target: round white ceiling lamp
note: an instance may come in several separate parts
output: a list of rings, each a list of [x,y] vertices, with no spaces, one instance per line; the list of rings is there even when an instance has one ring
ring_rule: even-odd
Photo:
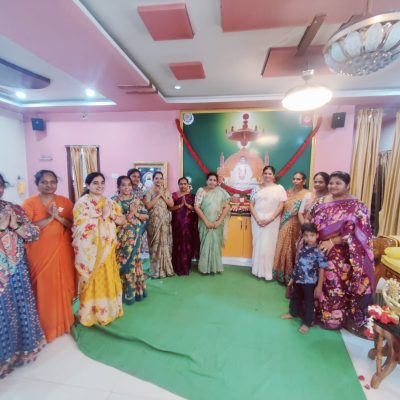
[[[89,88],[87,88],[86,90],[85,88],[85,93],[87,97],[93,98],[96,94],[96,93],[93,89]]]
[[[177,90],[180,90],[181,88],[181,86],[180,85],[176,85],[173,87]]]
[[[313,69],[303,71],[302,77],[305,81],[305,84],[294,88],[288,91],[282,101],[283,108],[293,111],[306,111],[316,109],[328,103],[332,97],[332,92],[324,86],[307,82],[312,78],[314,71]]]
[[[19,99],[24,100],[22,99],[26,99],[27,96],[25,92],[20,91],[16,91],[15,94],[15,96]]]
[[[341,26],[339,30],[329,39],[323,51],[326,63],[333,71],[343,75],[356,76],[363,76],[377,71],[392,63],[400,58],[400,11],[386,13],[373,16],[370,15],[371,5],[371,1],[367,0],[367,15],[355,20],[353,19],[347,23]]]

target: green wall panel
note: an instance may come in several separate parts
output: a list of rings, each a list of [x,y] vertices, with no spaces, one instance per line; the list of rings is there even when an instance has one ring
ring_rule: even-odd
[[[283,168],[300,147],[311,131],[313,127],[303,125],[300,113],[277,111],[233,111],[231,112],[193,112],[193,122],[189,125],[183,124],[183,130],[193,148],[207,168],[211,171],[216,171],[220,164],[220,156],[222,151],[226,159],[240,149],[239,143],[226,138],[226,130],[230,131],[232,126],[236,129],[242,128],[244,112],[249,114],[248,125],[252,130],[257,126],[262,138],[254,142],[250,142],[247,148],[258,153],[260,157],[264,160],[266,152],[269,152],[270,164],[275,167],[277,172]],[[205,177],[200,168],[184,144],[183,149],[183,171],[185,176],[189,176],[192,180],[192,184],[195,193],[197,188],[204,185]],[[311,145],[309,145],[297,161],[279,181],[286,188],[290,187],[293,174],[297,171],[303,171],[309,179],[311,151]]]

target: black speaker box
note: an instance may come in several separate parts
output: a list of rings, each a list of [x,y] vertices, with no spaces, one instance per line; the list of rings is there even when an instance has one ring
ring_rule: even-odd
[[[334,113],[332,116],[332,121],[331,126],[333,129],[340,128],[344,127],[346,114],[345,112],[342,112],[338,113]]]
[[[32,118],[31,120],[32,126],[32,130],[35,131],[45,131],[45,122],[43,119],[39,118]]]

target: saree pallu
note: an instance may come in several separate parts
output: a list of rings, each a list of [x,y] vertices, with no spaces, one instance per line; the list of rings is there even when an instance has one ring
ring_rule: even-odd
[[[198,268],[199,272],[205,274],[212,273],[223,272],[223,268],[221,251],[224,239],[224,229],[227,217],[226,216],[222,224],[216,229],[208,229],[200,218],[198,223],[200,240],[200,254]],[[225,190],[217,186],[216,188],[207,192],[202,188],[199,189],[196,195],[195,203],[200,206],[200,207],[207,219],[211,222],[215,222],[221,214],[224,206],[229,200],[230,196]]]
[[[150,261],[150,272],[152,278],[163,278],[167,276],[173,276],[174,274],[171,258],[172,252],[172,234],[170,222],[170,213],[166,204],[160,197],[149,212],[149,221],[147,227],[147,233]],[[145,196],[147,201],[151,201],[157,195],[153,189],[150,189]],[[166,196],[170,196],[167,191]]]
[[[298,213],[303,199],[309,191],[304,189],[296,193],[288,192],[288,198],[284,205],[280,226],[277,245],[275,254],[273,270],[273,277],[280,282],[287,284],[290,280],[295,260],[297,248],[296,245],[300,235],[300,223],[298,217]]]
[[[41,325],[45,333],[47,342],[51,342],[57,337],[69,332],[74,320],[72,302],[76,293],[74,259],[74,252],[72,246],[71,231],[58,221],[54,220],[40,230],[40,239],[26,245],[26,249],[32,284],[36,299]],[[23,203],[23,207],[28,217],[34,223],[48,217],[48,207],[43,204],[39,196],[35,196],[28,199]],[[60,216],[72,221],[72,201],[62,196],[54,195],[53,201],[59,209]]]
[[[73,212],[74,216],[73,235],[73,245],[75,252],[75,267],[79,274],[79,293],[80,307],[78,313],[78,319],[83,326],[91,326],[95,324],[105,325],[123,315],[122,304],[122,287],[116,257],[116,225],[110,218],[103,219],[102,211],[108,200],[103,196],[99,201],[88,195],[84,195],[76,203]],[[116,203],[112,202],[113,211],[117,215],[121,215],[121,209]]]
[[[324,203],[319,199],[311,211],[312,221],[317,227],[320,240],[328,240],[333,237],[340,236],[343,242],[339,245],[335,245],[328,255],[328,268],[325,272],[325,277],[323,285],[323,298],[316,303],[316,319],[321,322],[323,327],[330,329],[339,329],[343,327],[359,328],[366,323],[367,315],[367,309],[372,297],[374,284],[374,270],[372,244],[372,235],[367,208],[363,203],[355,199],[345,199],[331,202]]]
[[[24,245],[24,241],[29,242],[35,240],[39,237],[39,229],[29,221],[21,207],[0,200],[0,212],[7,206],[11,207],[17,215],[17,220],[24,230],[26,238],[22,239],[18,234],[8,229],[0,232],[0,379],[9,373],[16,367],[35,360],[38,353],[46,342],[45,337],[38,318],[35,299],[31,285]]]
[[[123,303],[130,305],[147,297],[145,278],[142,268],[142,263],[140,253],[142,236],[145,230],[146,222],[134,217],[130,220],[128,218],[131,204],[136,205],[138,214],[147,214],[147,211],[142,200],[138,197],[133,197],[124,201],[117,196],[113,199],[120,205],[123,214],[127,217],[128,221],[126,225],[117,227],[117,261],[119,265],[119,269],[123,290],[123,295],[122,299]]]
[[[199,257],[199,247],[200,245],[198,227],[198,219],[194,209],[189,209],[186,205],[176,210],[172,211],[172,221],[171,221],[173,240],[172,261],[174,271],[179,275],[189,275],[191,264],[191,259]],[[182,204],[184,197],[187,204],[194,208],[195,195],[189,194],[179,197],[177,191],[171,195],[174,201],[174,206],[178,206]]]

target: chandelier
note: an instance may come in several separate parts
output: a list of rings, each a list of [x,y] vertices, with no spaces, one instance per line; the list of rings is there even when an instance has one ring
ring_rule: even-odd
[[[377,71],[385,67],[400,58],[400,11],[395,11],[373,16],[369,15],[356,19],[352,19],[346,24],[341,26],[337,32],[329,39],[323,50],[326,64],[335,72],[345,75],[354,76],[363,76]],[[367,14],[370,14],[370,1],[368,1]]]
[[[318,108],[324,105],[330,101],[332,97],[332,92],[324,86],[317,84],[310,83],[308,82],[312,77],[314,73],[313,69],[303,71],[302,77],[305,80],[305,84],[294,88],[288,91],[282,101],[282,104],[284,108],[294,111],[306,111]]]

